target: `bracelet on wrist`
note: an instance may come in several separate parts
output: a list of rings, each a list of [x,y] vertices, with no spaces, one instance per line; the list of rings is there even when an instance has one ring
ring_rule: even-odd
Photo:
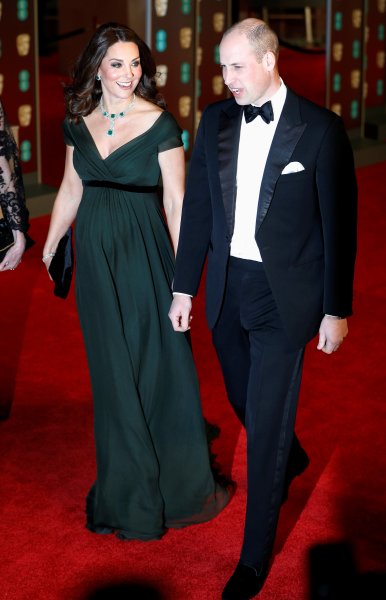
[[[54,252],[50,252],[52,253],[48,253],[44,255],[43,254],[42,261],[45,262],[50,258],[54,257],[56,253]]]

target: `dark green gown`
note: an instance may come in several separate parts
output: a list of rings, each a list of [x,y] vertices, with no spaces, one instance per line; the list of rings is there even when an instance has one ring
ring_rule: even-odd
[[[228,493],[214,482],[210,467],[197,378],[187,336],[174,332],[168,317],[174,265],[174,257],[157,191],[145,189],[158,184],[160,174],[158,153],[181,145],[180,130],[170,113],[164,111],[149,130],[116,150],[103,161],[83,119],[79,124],[63,123],[66,143],[74,147],[74,167],[85,185],[75,225],[76,273],[76,297],[89,365],[94,405],[97,475],[87,499],[87,527],[99,533],[115,532],[122,539],[158,539],[168,527],[178,527],[208,520],[216,515],[227,503]],[[128,189],[115,189],[114,184]],[[96,181],[103,187],[94,187]]]

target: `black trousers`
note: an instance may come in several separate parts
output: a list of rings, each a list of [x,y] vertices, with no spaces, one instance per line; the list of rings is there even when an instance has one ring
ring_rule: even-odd
[[[247,503],[243,544],[240,559],[245,563],[260,569],[268,563],[272,550],[284,485],[286,468],[292,441],[304,354],[304,349],[293,346],[285,333],[262,263],[230,257],[227,283],[222,311],[213,331],[213,342],[220,362],[229,399],[236,413],[246,428],[247,442]]]

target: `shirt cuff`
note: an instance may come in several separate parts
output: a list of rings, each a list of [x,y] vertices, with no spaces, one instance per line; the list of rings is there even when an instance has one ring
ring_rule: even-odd
[[[176,296],[184,296],[188,297],[193,298],[193,296],[189,294],[181,292],[173,292],[173,297]]]

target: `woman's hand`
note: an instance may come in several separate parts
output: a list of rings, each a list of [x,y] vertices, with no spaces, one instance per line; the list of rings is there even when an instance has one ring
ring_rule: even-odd
[[[47,271],[47,273],[52,282],[53,280],[49,271],[49,268],[54,255],[56,254],[54,253],[46,253],[48,254],[43,254],[42,260]]]
[[[13,230],[14,239],[15,241],[14,245],[10,247],[5,256],[3,260],[0,264],[0,271],[15,270],[20,263],[26,246],[26,238],[23,232],[17,230]]]

